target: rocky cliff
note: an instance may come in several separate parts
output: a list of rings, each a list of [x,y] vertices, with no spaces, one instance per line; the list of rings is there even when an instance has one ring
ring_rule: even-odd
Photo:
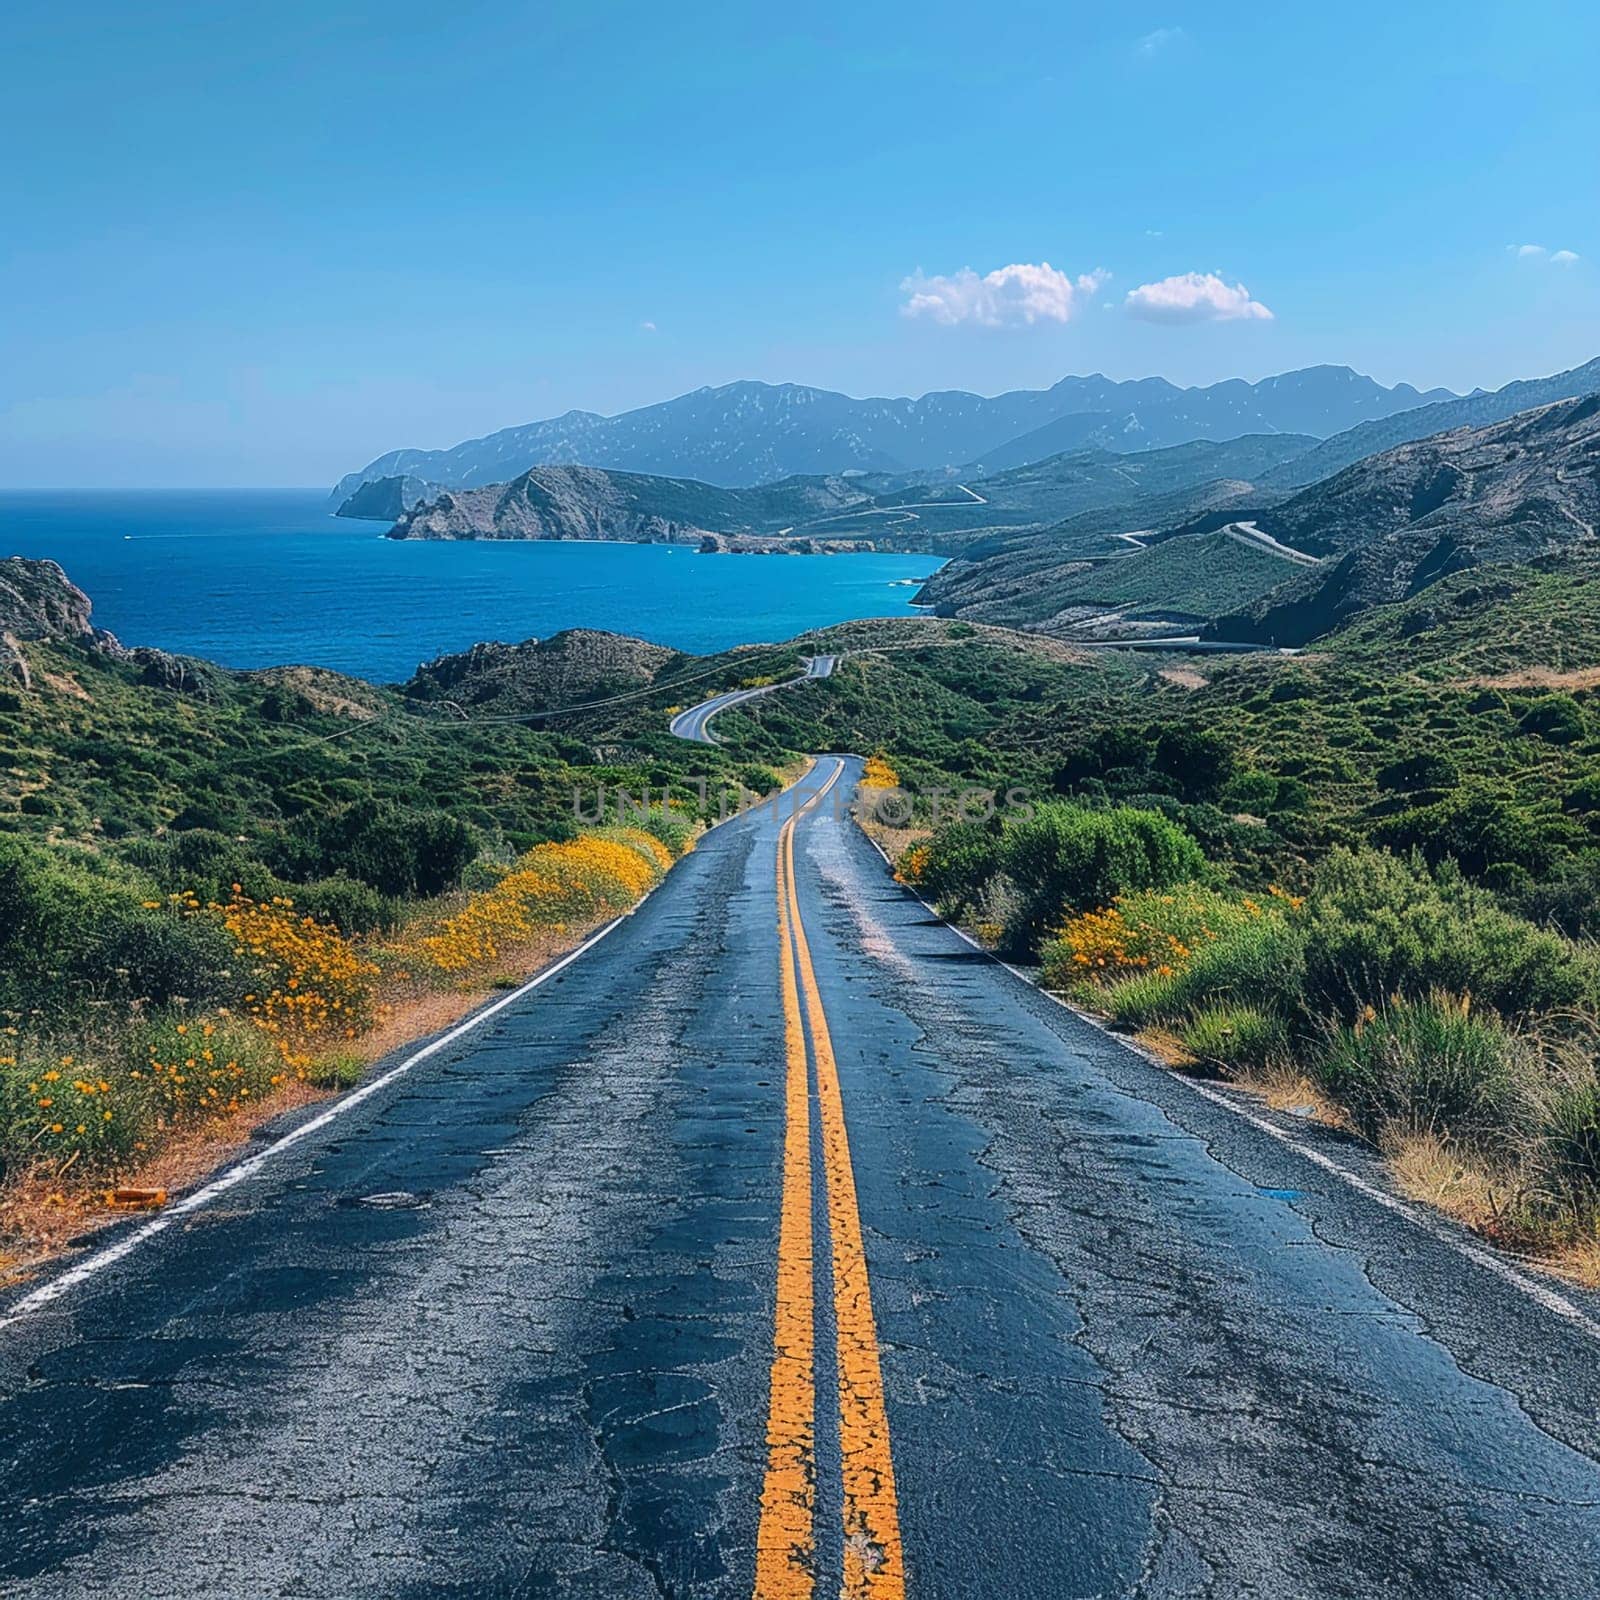
[[[599,630],[568,629],[544,639],[533,638],[516,644],[494,642],[475,644],[470,650],[446,655],[421,666],[402,690],[410,699],[514,715],[604,698],[648,686],[666,665],[681,659],[679,652],[627,636]]]
[[[151,686],[205,696],[214,691],[216,669],[208,663],[146,647],[127,649],[110,633],[92,625],[90,598],[70,581],[57,562],[13,556],[0,561],[0,673],[30,690],[35,685],[27,647],[31,643],[61,643],[80,647],[106,660],[137,669],[140,679]]]

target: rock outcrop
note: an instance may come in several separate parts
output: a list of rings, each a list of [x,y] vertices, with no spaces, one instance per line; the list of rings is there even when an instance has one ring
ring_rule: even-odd
[[[794,478],[761,488],[729,489],[691,480],[565,466],[536,468],[508,483],[444,492],[409,509],[392,527],[388,536],[397,539],[605,540],[650,543],[671,542],[699,544],[706,535],[748,537],[780,535],[809,520],[872,504],[873,496],[859,481],[841,477]]]
[[[574,705],[649,686],[665,666],[682,658],[679,652],[635,638],[599,630],[568,629],[545,639],[531,639],[515,644],[488,641],[422,665],[402,689],[412,699],[461,708],[492,708],[496,713],[517,714]]]
[[[35,686],[26,648],[27,643],[59,643],[77,646],[110,661],[136,670],[142,683],[208,699],[216,694],[219,669],[206,662],[148,647],[126,648],[114,635],[91,624],[92,603],[55,561],[14,556],[0,560],[0,673],[28,688]]]

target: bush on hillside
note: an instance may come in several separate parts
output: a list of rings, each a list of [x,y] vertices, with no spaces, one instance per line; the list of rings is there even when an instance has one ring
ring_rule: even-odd
[[[1109,908],[1074,914],[1040,950],[1045,986],[1064,990],[1114,980],[1144,971],[1185,966],[1200,948],[1267,914],[1259,901],[1250,897],[1228,894],[1199,884],[1185,883],[1167,889],[1138,891],[1117,896]]]
[[[363,936],[397,927],[402,919],[402,909],[399,901],[358,880],[347,877],[332,877],[297,886],[293,895],[296,907],[304,914],[318,921],[330,924],[348,937]]]
[[[692,847],[695,836],[695,823],[675,812],[658,807],[649,809],[639,820],[638,826],[666,846],[673,858],[680,858]]]
[[[1516,910],[1536,923],[1554,929],[1572,939],[1600,939],[1600,855],[1590,853],[1566,864],[1551,878],[1521,885],[1515,897]]]
[[[1493,867],[1510,864],[1536,875],[1547,871],[1553,861],[1575,841],[1574,825],[1558,816],[1537,814],[1507,797],[1486,789],[1466,790],[1430,805],[1409,810],[1377,822],[1370,833],[1374,844],[1402,853],[1415,849],[1434,865],[1453,859],[1470,876],[1481,877]]]
[[[1508,1016],[1552,1012],[1594,1002],[1597,992],[1595,959],[1566,940],[1499,908],[1488,894],[1447,869],[1431,875],[1419,859],[1405,860],[1383,851],[1337,849],[1319,867],[1305,911],[1305,1007],[1313,1016],[1325,1014],[1351,1022],[1370,1005],[1381,1005],[1395,995],[1419,1000],[1436,988],[1472,996]]]
[[[902,878],[947,912],[957,916],[973,909],[989,881],[999,872],[1001,833],[993,822],[955,821],[938,828],[930,838],[915,845],[903,854],[897,868]]]
[[[1153,762],[1155,769],[1172,779],[1182,797],[1190,801],[1214,796],[1227,782],[1234,772],[1234,754],[1227,741],[1215,732],[1179,725],[1162,728],[1154,741]]]
[[[301,882],[340,875],[357,878],[385,895],[431,897],[456,888],[467,865],[479,852],[473,830],[459,818],[440,811],[406,809],[386,801],[363,800],[331,813],[306,814],[296,821],[278,843],[275,863],[283,876]]]
[[[1210,1006],[1246,1006],[1275,1015],[1289,1015],[1298,996],[1303,974],[1302,933],[1281,914],[1268,913],[1239,923],[1216,938],[1198,945],[1187,963],[1130,977],[1111,986],[1104,1003],[1114,1019],[1125,1026],[1140,1027],[1155,1023],[1179,1023]]]
[[[1473,1012],[1465,1001],[1438,993],[1420,1000],[1401,999],[1363,1019],[1336,1029],[1316,1065],[1317,1076],[1362,1133],[1378,1142],[1395,1134],[1427,1133],[1480,1150],[1503,1148],[1515,1135],[1520,1104],[1518,1077],[1524,1046],[1493,1014]]]
[[[1459,782],[1460,774],[1456,763],[1449,755],[1434,751],[1411,752],[1379,768],[1374,780],[1381,791],[1407,793],[1423,790],[1450,788]]]
[[[202,1003],[233,994],[232,943],[215,923],[173,918],[137,881],[101,874],[17,839],[0,837],[0,1010],[22,1013],[77,1014],[93,1001],[144,1001],[160,1005],[178,997]]]
[[[1569,694],[1551,694],[1535,700],[1520,717],[1517,725],[1520,732],[1534,736],[1554,744],[1571,744],[1583,739],[1586,729],[1583,710]]]
[[[1045,934],[1074,910],[1109,906],[1118,894],[1145,888],[1159,888],[1202,877],[1208,868],[1200,847],[1183,828],[1157,813],[1128,807],[1094,810],[1062,803],[1040,806],[1031,817],[1007,823],[1000,836],[999,866],[1018,886],[1021,897],[1018,920],[1005,931],[1010,949],[1034,951]]]
[[[162,836],[129,839],[119,848],[122,858],[148,874],[164,892],[192,893],[203,902],[227,902],[235,884],[254,898],[268,898],[282,891],[282,884],[248,848],[233,837],[209,828],[194,828]]]
[[[1250,1005],[1208,1005],[1197,1010],[1183,1028],[1182,1041],[1186,1049],[1201,1061],[1226,1071],[1260,1069],[1281,1053],[1286,1045],[1286,1032],[1280,1016]]]

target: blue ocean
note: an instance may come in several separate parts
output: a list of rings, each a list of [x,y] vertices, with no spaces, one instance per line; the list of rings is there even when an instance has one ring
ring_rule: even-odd
[[[94,603],[94,620],[129,644],[153,645],[243,668],[292,663],[316,664],[379,681],[402,681],[422,661],[485,639],[519,640],[575,626],[616,630],[696,653],[781,639],[813,627],[861,617],[914,614],[912,583],[940,565],[930,556],[701,556],[688,547],[566,542],[408,542],[383,539],[384,524],[331,517],[325,490],[37,491],[0,493],[0,554],[54,558]]]

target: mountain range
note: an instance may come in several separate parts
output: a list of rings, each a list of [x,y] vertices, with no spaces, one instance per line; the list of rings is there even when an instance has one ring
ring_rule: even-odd
[[[1237,379],[1186,389],[1158,377],[1116,382],[1101,375],[1065,377],[1047,390],[1014,390],[991,398],[954,390],[916,398],[856,398],[808,386],[747,381],[700,389],[672,400],[609,417],[581,411],[504,430],[442,450],[393,450],[343,478],[333,494],[336,508],[374,479],[410,478],[413,499],[427,487],[468,488],[508,482],[537,465],[579,465],[682,478],[730,487],[753,486],[791,476],[863,471],[887,473],[993,472],[1089,445],[1126,453],[1203,439],[1222,440],[1255,433],[1299,433],[1321,438],[1419,406],[1458,398],[1446,389],[1419,391],[1407,383],[1388,388],[1345,367],[1321,366],[1250,382]]]
[[[1434,402],[1352,427],[1268,473],[1263,481],[1273,489],[1292,489],[1321,480],[1362,459],[1398,445],[1462,427],[1477,428],[1496,423],[1524,411],[1600,391],[1600,361],[1598,357],[1582,365],[1550,376],[1510,382],[1500,389]]]

